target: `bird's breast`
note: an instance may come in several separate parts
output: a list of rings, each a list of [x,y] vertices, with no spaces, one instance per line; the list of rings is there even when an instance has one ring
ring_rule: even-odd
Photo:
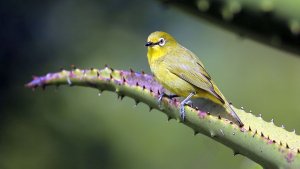
[[[168,67],[165,63],[158,63],[160,64],[155,64],[151,66],[151,70],[155,76],[156,80],[161,84],[162,84],[164,88],[177,95],[184,97],[188,96],[190,93],[195,91],[195,87],[190,84],[176,75],[170,72],[169,68]]]

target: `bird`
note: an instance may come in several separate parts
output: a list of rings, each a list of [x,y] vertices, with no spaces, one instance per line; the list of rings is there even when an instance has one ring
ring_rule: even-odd
[[[224,107],[227,112],[237,121],[240,127],[244,125],[238,116],[224,96],[220,91],[213,80],[206,70],[203,64],[197,56],[192,52],[178,43],[171,35],[165,32],[159,31],[155,31],[148,36],[147,41],[145,45],[147,48],[147,57],[150,68],[155,78],[161,85],[172,93],[169,98],[174,97],[184,97],[180,104],[180,117],[184,120],[186,115],[185,114],[185,105],[189,103],[192,98],[205,98],[210,100]],[[167,95],[163,92],[159,98],[159,102],[164,97],[169,95]]]

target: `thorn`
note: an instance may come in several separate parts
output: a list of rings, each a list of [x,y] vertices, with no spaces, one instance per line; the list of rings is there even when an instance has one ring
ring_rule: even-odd
[[[110,79],[113,79],[113,77],[111,73],[110,75]]]
[[[137,100],[135,100],[135,104],[134,107],[138,107],[137,106],[140,102]]]
[[[282,146],[282,142],[280,140],[280,146]]]
[[[270,137],[268,135],[267,139],[270,140]]]
[[[125,85],[126,81],[125,77],[122,77],[123,81],[123,85],[124,83]]]
[[[214,132],[210,132],[210,136],[213,137],[217,136],[216,135]]]
[[[150,86],[150,91],[152,94],[153,91],[151,87]]]
[[[136,82],[136,86],[139,86],[139,84],[140,83]]]
[[[251,131],[253,130],[251,128],[250,125],[248,130]]]
[[[167,120],[170,121],[172,119],[171,115],[170,117],[169,115]]]
[[[222,129],[219,129],[222,135],[224,136],[225,135]]]
[[[122,101],[125,96],[126,95],[118,95],[118,98]]]
[[[273,143],[276,143],[275,139],[274,141],[273,139]]]
[[[286,148],[289,149],[289,146],[286,142]]]
[[[197,107],[194,108],[198,111],[200,109]]]
[[[255,132],[252,137],[253,137],[257,134],[257,130],[255,130]]]
[[[280,127],[284,129],[286,127],[283,125]]]
[[[114,69],[110,67],[110,69],[113,73],[114,71]]]
[[[146,88],[144,84],[143,86],[143,90],[147,89]]]
[[[97,77],[101,76],[100,75],[99,71],[97,71]]]
[[[295,134],[296,132],[296,130],[294,128],[292,132]]]
[[[90,68],[90,71],[94,71],[94,68]]]
[[[274,119],[271,119],[271,123],[274,124]]]
[[[133,75],[135,73],[133,69],[130,68],[131,75]]]
[[[230,122],[231,126],[233,123],[231,120]]]
[[[300,153],[300,149],[297,149],[297,153]]]
[[[105,68],[108,68],[108,64],[105,64]]]
[[[239,155],[240,153],[236,151],[234,151],[233,154],[233,156]]]
[[[160,96],[161,95],[159,90],[158,89],[157,94]]]
[[[264,137],[264,135],[262,131],[261,133],[261,137]]]
[[[235,132],[231,133],[234,135],[235,135]]]
[[[232,103],[233,102],[229,101],[229,105],[232,105]]]
[[[248,111],[251,113],[252,113],[252,110]]]
[[[153,109],[154,108],[149,106],[149,111],[150,113]]]
[[[262,115],[260,114],[257,116],[260,118],[262,118]]]
[[[142,71],[142,75],[145,75],[145,73],[143,69]]]
[[[211,113],[209,112],[207,112],[207,115],[211,115]]]
[[[199,134],[199,132],[195,130],[194,132],[194,136],[197,136],[195,135]]]
[[[98,96],[102,96],[101,95],[103,91],[104,90],[99,90],[98,95]]]
[[[221,119],[221,116],[219,114],[218,119]]]
[[[244,107],[242,105],[241,109],[244,110]]]

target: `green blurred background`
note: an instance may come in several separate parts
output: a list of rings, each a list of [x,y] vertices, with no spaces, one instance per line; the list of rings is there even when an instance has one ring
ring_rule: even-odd
[[[149,33],[158,30],[168,31],[181,43],[199,56],[225,96],[237,107],[243,106],[247,111],[252,110],[255,115],[261,114],[267,122],[274,118],[275,124],[280,126],[284,124],[287,130],[300,130],[299,120],[300,116],[300,75],[300,59],[294,55],[286,53],[240,37],[169,6],[165,6],[157,1],[87,0],[65,0],[25,1],[14,0],[0,2],[0,35],[1,39],[0,62],[1,81],[0,86],[0,169],[60,169],[64,168],[81,169],[111,169],[122,168],[126,169],[187,168],[191,169],[208,168],[255,168],[259,166],[242,156],[234,156],[230,149],[202,135],[194,136],[191,129],[173,120],[169,122],[164,114],[157,111],[148,112],[148,107],[140,103],[135,109],[133,100],[125,97],[123,101],[117,100],[116,94],[105,92],[99,97],[97,90],[77,87],[62,87],[57,90],[53,87],[33,92],[23,86],[30,80],[32,75],[41,75],[64,68],[68,69],[73,64],[80,68],[103,68],[105,63],[117,69],[127,69],[132,68],[138,71],[143,70],[150,72],[146,58],[146,50],[144,44]]]

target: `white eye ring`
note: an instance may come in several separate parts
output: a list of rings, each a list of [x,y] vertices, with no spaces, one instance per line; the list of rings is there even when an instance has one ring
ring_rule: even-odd
[[[164,38],[160,38],[159,41],[158,45],[159,43],[159,46],[164,46],[166,42]]]

